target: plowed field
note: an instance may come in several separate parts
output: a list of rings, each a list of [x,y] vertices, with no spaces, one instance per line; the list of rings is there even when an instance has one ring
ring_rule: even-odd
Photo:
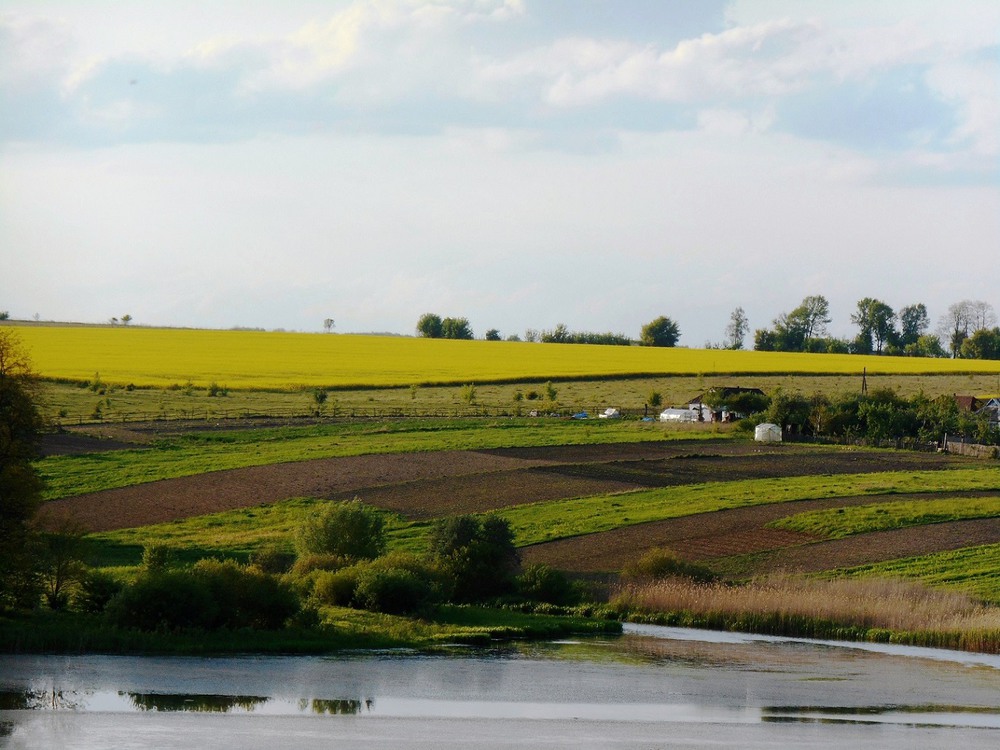
[[[438,452],[334,458],[208,473],[69,498],[46,504],[49,519],[71,518],[94,532],[133,527],[306,496],[336,499],[357,498],[414,520],[641,488],[772,477],[952,468],[970,461],[946,455],[868,451],[787,444],[770,448],[731,440],[648,443]],[[652,546],[669,546],[687,559],[706,560],[757,552],[760,569],[817,570],[1000,540],[1000,520],[988,519],[866,535],[822,543],[807,535],[764,528],[771,520],[803,511],[880,500],[862,497],[766,505],[645,524],[524,548],[524,558],[580,573],[611,572]]]

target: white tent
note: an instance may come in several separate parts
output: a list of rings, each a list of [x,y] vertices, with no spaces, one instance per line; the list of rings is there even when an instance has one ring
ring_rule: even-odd
[[[755,441],[760,442],[781,442],[782,436],[780,427],[771,423],[763,423],[756,426],[755,431]]]

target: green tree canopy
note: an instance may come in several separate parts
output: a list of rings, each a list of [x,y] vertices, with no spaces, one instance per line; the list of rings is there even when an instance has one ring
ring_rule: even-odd
[[[385,551],[386,544],[384,516],[375,509],[365,505],[359,499],[346,502],[334,503],[307,520],[299,529],[297,543],[299,551],[304,554],[330,554],[352,559],[374,559]]]
[[[432,528],[431,541],[431,552],[448,570],[454,582],[453,600],[461,602],[483,601],[510,593],[514,589],[521,559],[514,544],[513,532],[508,521],[496,515],[491,514],[483,517],[467,515],[439,519]]]
[[[32,551],[33,535],[28,525],[40,503],[42,484],[33,462],[38,456],[43,420],[37,406],[37,383],[28,355],[14,331],[0,329],[0,607],[33,604],[38,594],[38,583]]]
[[[680,336],[679,325],[668,317],[661,316],[642,326],[640,343],[645,346],[672,347],[676,345]]]
[[[859,353],[869,353],[873,351],[878,354],[882,353],[885,346],[895,341],[897,334],[894,326],[895,314],[891,307],[882,301],[874,298],[867,297],[857,302],[857,311],[851,316],[851,320],[859,329],[855,350]]]
[[[424,313],[418,320],[416,327],[417,332],[420,336],[428,338],[441,338],[443,333],[441,317],[433,313]]]
[[[451,339],[470,340],[474,338],[468,319],[463,317],[459,318],[445,317],[441,323],[441,334],[443,338]]]
[[[1000,358],[1000,328],[995,327],[991,329],[983,328],[976,331],[962,342],[960,353],[963,358],[996,360]]]

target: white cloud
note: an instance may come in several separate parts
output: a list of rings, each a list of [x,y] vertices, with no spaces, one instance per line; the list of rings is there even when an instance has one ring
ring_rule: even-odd
[[[975,63],[950,63],[936,66],[929,71],[927,78],[929,85],[947,101],[955,105],[958,122],[952,136],[953,143],[960,147],[967,145],[973,154],[984,157],[997,157],[1000,153],[1000,64],[994,60]]]
[[[635,3],[600,30],[593,5],[589,22],[568,26],[537,4],[498,0],[313,2],[154,0],[142,3],[6,2],[19,10],[0,21],[0,90],[12,106],[0,106],[0,246],[12,249],[0,275],[0,301],[15,314],[100,320],[129,311],[140,322],[314,328],[331,315],[341,330],[409,330],[422,311],[467,315],[479,333],[492,325],[507,333],[565,323],[573,329],[636,331],[659,313],[679,319],[687,345],[720,339],[730,310],[741,303],[759,327],[812,292],[828,295],[845,330],[848,311],[861,296],[883,296],[894,306],[922,300],[932,308],[996,293],[979,277],[954,280],[953,255],[960,247],[973,267],[991,268],[1000,238],[996,160],[1000,127],[997,65],[983,50],[997,39],[978,27],[998,17],[993,4],[968,6],[984,16],[926,3],[735,2],[727,19],[697,13],[699,26],[678,42],[667,5]]]

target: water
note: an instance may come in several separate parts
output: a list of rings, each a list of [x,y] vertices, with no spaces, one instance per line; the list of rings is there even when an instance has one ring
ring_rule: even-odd
[[[631,625],[624,637],[483,649],[457,649],[443,656],[390,652],[329,657],[184,658],[0,656],[0,747],[131,748],[339,748],[680,747],[773,747],[1000,748],[1000,657],[924,649],[797,640]]]

